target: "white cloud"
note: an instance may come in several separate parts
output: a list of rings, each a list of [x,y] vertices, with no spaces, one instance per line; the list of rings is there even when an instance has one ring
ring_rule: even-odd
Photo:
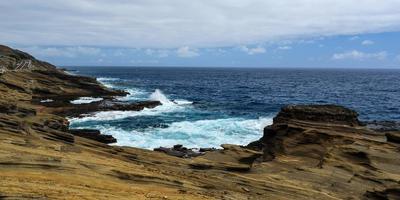
[[[352,41],[360,39],[360,37],[358,36],[352,36],[354,37],[350,37],[349,40]]]
[[[32,46],[30,47],[25,47],[19,48],[22,50],[30,53],[35,56],[42,57],[67,57],[71,58],[76,57],[80,55],[87,56],[93,56],[98,55],[101,53],[101,49],[97,48],[89,47],[75,46],[77,47],[44,47]]]
[[[130,63],[133,64],[143,65],[156,64],[160,62],[157,60],[142,60],[138,59],[140,60],[130,60]]]
[[[400,62],[400,54],[398,55],[397,55],[395,59],[396,59],[396,61]]]
[[[105,0],[46,0],[36,1],[20,0],[8,1],[2,0],[0,4],[0,39],[9,44],[32,46],[38,45],[57,46],[101,46],[149,48],[178,48],[182,46],[189,46],[194,48],[211,47],[222,47],[255,44],[283,39],[308,38],[317,36],[352,35],[375,32],[396,31],[400,30],[400,0],[363,0],[361,4],[359,0],[325,0],[321,1],[311,0],[282,0],[278,1],[270,0],[192,0],[188,1],[180,0],[146,0],[137,1],[117,0],[113,1]]]
[[[369,40],[364,40],[364,42],[363,40],[361,44],[367,46],[368,45],[372,45],[375,43],[373,41]]]
[[[164,58],[169,56],[170,52],[169,50],[163,49],[147,49],[144,51],[146,55],[151,56],[156,56],[160,58]]]
[[[263,47],[259,46],[253,48],[249,48],[246,46],[241,46],[240,49],[241,51],[245,52],[250,55],[259,54],[265,53],[266,51],[267,50]]]
[[[361,60],[359,61],[370,59],[383,60],[387,58],[387,52],[383,51],[375,53],[368,53],[362,52],[355,50],[354,50],[346,52],[333,54],[332,59],[335,60],[345,60],[349,59],[356,60]]]
[[[192,57],[196,57],[200,55],[199,54],[196,49],[192,49],[187,46],[183,46],[185,47],[179,47],[181,48],[177,49],[177,53],[178,57],[188,58]]]
[[[289,50],[293,48],[290,46],[279,46],[278,49],[281,50]]]

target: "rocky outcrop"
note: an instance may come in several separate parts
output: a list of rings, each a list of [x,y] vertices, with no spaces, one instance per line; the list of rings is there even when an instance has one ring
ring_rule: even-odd
[[[329,123],[338,124],[342,124],[355,126],[360,125],[357,112],[340,106],[332,105],[290,105],[283,108],[274,119],[274,124],[286,123],[292,120],[299,120],[317,122]]]
[[[100,134],[102,133],[98,130],[92,129],[69,129],[68,132],[75,136],[77,136],[93,140],[106,144],[116,143],[118,141],[112,135],[108,135]]]
[[[396,138],[397,134],[391,133],[376,132],[364,126],[359,125],[356,112],[339,106],[309,105],[293,106],[284,107],[274,120],[274,124],[265,128],[263,137],[259,140],[248,145],[249,148],[263,151],[262,162],[266,162],[272,168],[278,167],[282,170],[294,170],[291,176],[313,182],[336,184],[332,191],[340,188],[342,194],[337,196],[343,198],[351,196],[350,194],[359,194],[358,198],[369,197],[392,196],[386,199],[400,198],[395,190],[389,189],[394,186],[398,186],[400,182],[400,158],[399,145]],[[371,192],[378,189],[387,192]],[[329,177],[324,176],[330,173]]]
[[[145,108],[153,108],[162,104],[158,101],[147,101],[131,103],[121,102],[107,99],[99,102],[94,102],[86,104],[80,104],[74,105],[68,102],[63,102],[61,103],[56,101],[49,103],[43,103],[40,105],[46,105],[48,112],[58,115],[63,116],[74,117],[78,117],[83,114],[86,114],[94,112],[103,111],[116,111],[114,110],[123,111],[139,111]]]
[[[200,156],[204,154],[205,153],[195,151],[194,149],[187,148],[182,145],[181,145],[177,144],[179,145],[174,145],[172,148],[164,147],[155,148],[154,151],[162,152],[168,155],[183,158],[190,158]]]
[[[193,160],[190,164],[191,167],[195,169],[205,170],[212,169],[217,169],[230,171],[234,171],[245,172],[250,171],[253,165],[254,161],[258,158],[262,156],[262,152],[255,151],[236,145],[224,144],[220,146],[224,149],[218,150],[208,152],[203,156],[197,158]]]

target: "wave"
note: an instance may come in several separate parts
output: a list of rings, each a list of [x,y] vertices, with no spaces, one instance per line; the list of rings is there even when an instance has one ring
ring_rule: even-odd
[[[161,90],[157,89],[150,95],[149,99],[154,101],[158,101],[162,103],[160,104],[167,105],[175,104],[167,98],[163,93]]]
[[[104,99],[102,98],[85,97],[80,97],[79,99],[70,101],[70,103],[75,104],[86,104],[94,102],[102,101]]]
[[[125,89],[123,90],[130,94],[126,95],[128,96],[119,97],[115,98],[118,100],[121,101],[133,101],[142,100],[146,100],[147,98],[148,93],[142,90],[135,88],[128,88],[130,89]]]
[[[177,100],[173,100],[173,102],[179,105],[189,105],[194,104],[192,103],[194,102],[183,99],[175,99]]]
[[[174,105],[172,104],[181,105],[189,105],[194,103],[192,102],[184,99],[180,99],[172,100],[172,101],[166,97],[166,96],[160,89],[156,89],[150,96],[149,99],[155,101],[159,101],[164,105]]]
[[[130,88],[122,87],[115,85],[115,82],[123,80],[119,78],[103,77],[101,77],[96,79],[105,86],[109,88],[121,90],[123,90],[128,93],[128,95],[120,97],[116,97],[116,100],[121,101],[129,101],[146,100],[148,93],[142,90],[135,88]]]
[[[85,117],[77,118],[70,118],[69,121],[74,124],[87,122],[90,121],[110,121],[117,120],[134,117],[147,116],[155,116],[176,112],[184,112],[186,108],[181,106],[167,105],[163,105],[153,108],[144,108],[143,110],[139,111],[107,111],[97,112],[89,115]]]
[[[95,79],[98,79],[96,80],[100,82],[113,81],[117,81],[122,80],[120,78],[116,78],[106,77],[100,77]]]
[[[220,147],[220,145],[225,143],[242,145],[247,144],[262,137],[263,128],[268,125],[272,124],[272,118],[247,119],[239,118],[228,118],[224,119],[205,120],[176,122],[172,123],[166,128],[149,128],[142,130],[126,130],[107,125],[98,125],[94,127],[100,130],[104,133],[113,135],[118,141],[116,145],[127,146],[131,146],[148,149],[152,149],[157,147],[164,146],[170,147],[176,144],[181,144],[187,147],[193,148],[208,147]]]

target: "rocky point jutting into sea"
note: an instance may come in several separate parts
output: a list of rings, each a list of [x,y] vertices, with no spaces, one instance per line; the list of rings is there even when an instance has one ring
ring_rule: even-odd
[[[111,146],[107,144],[116,142],[114,138],[96,130],[70,130],[67,117],[78,117],[82,114],[99,111],[122,110],[137,111],[146,108],[153,108],[161,104],[157,100],[131,104],[116,101],[113,97],[126,95],[125,91],[117,91],[108,89],[92,78],[71,75],[48,63],[37,60],[29,54],[0,45],[0,199],[325,199],[400,199],[400,131],[392,127],[390,122],[367,124],[359,121],[357,112],[340,106],[330,105],[292,105],[284,107],[275,118],[272,125],[265,127],[263,137],[245,146],[223,144],[221,149],[205,149],[200,153],[194,152],[178,145],[173,148],[160,148],[154,151],[130,147]],[[93,103],[76,105],[69,102],[87,96],[102,99]]]

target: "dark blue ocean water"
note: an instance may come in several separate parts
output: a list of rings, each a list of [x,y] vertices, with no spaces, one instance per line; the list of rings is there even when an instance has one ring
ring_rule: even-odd
[[[244,144],[260,137],[262,128],[271,122],[271,118],[277,113],[282,106],[289,104],[306,104],[310,103],[343,105],[358,111],[362,120],[400,120],[400,70],[346,69],[262,69],[230,68],[198,68],[100,67],[69,67],[75,70],[77,74],[96,77],[107,86],[128,91],[131,95],[119,100],[126,101],[139,101],[151,98],[156,99],[168,98],[160,108],[146,110],[138,112],[103,112],[81,119],[71,119],[72,126],[83,128],[100,128],[103,132],[115,135],[121,145],[136,146],[146,148],[151,148],[159,146],[169,146],[179,143],[192,147],[217,146],[222,143]],[[167,102],[178,99],[178,104]],[[153,94],[156,89],[161,90]]]

